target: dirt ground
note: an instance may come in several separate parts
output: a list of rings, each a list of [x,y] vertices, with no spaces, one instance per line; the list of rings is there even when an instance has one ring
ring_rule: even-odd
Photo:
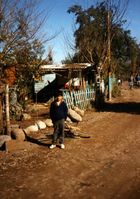
[[[59,144],[53,149],[49,149],[51,142],[53,131],[53,127],[47,128],[44,130],[40,130],[36,133],[30,133],[27,142],[28,146],[27,149],[8,152],[9,151],[0,151],[0,199],[50,199],[106,199],[140,199],[140,88],[134,87],[131,91],[129,88],[129,83],[124,81],[121,90],[121,96],[112,100],[111,102],[107,102],[102,109],[98,110],[93,108],[89,111],[86,111],[82,122],[71,124],[74,126],[78,126],[85,134],[90,136],[90,138],[80,137],[74,137],[66,136],[65,141],[66,149],[60,149]],[[18,122],[12,121],[13,124],[18,123],[22,129],[34,123],[38,119],[49,118],[48,112],[50,106],[42,108],[40,105],[40,112],[32,117],[32,120],[28,122]]]

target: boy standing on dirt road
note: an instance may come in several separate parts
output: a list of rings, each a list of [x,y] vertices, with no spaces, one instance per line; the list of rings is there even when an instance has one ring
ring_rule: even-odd
[[[51,103],[50,110],[50,116],[54,125],[54,131],[52,145],[50,147],[51,149],[55,147],[56,147],[56,145],[58,133],[60,133],[59,141],[61,145],[61,149],[64,149],[65,148],[64,141],[64,135],[65,137],[64,130],[64,124],[67,117],[67,115],[68,109],[66,103],[62,100],[63,98],[62,93],[60,90],[57,94],[56,98],[57,98],[56,100]]]

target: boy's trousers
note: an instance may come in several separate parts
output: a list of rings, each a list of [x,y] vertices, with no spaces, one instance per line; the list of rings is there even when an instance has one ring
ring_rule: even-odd
[[[54,123],[54,129],[53,140],[53,144],[56,145],[57,140],[58,136],[58,132],[60,136],[59,135],[59,140],[60,144],[64,144],[64,135],[65,137],[64,130],[64,124],[65,120],[64,119],[60,119],[62,120],[59,120],[55,122]]]

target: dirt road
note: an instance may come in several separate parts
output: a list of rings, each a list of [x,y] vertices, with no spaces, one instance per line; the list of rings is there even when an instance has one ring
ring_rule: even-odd
[[[49,149],[53,131],[52,127],[29,135],[28,142],[28,148],[25,150],[21,150],[8,152],[4,151],[0,151],[0,199],[36,199],[34,198],[42,199],[97,199],[140,199],[140,89],[135,88],[131,90],[129,88],[128,82],[124,82],[121,91],[122,95],[115,99],[113,99],[111,103],[107,102],[101,110],[92,109],[86,112],[82,122],[77,125],[83,132],[90,136],[90,138],[78,137],[73,138],[69,136],[65,137],[65,143],[66,147],[63,151],[59,146],[53,149]],[[21,121],[20,126],[25,125]],[[49,117],[44,115],[41,117]]]

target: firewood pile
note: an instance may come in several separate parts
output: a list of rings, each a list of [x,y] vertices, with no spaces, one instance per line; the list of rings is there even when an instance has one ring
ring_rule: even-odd
[[[65,123],[65,127],[64,131],[65,129],[65,134],[68,136],[80,138],[90,138],[90,136],[82,132],[81,133],[81,129],[77,127],[74,127],[70,125],[66,122]]]
[[[77,127],[75,127],[69,124],[71,123],[73,123],[69,121],[69,119],[67,119],[67,121],[65,123],[65,129],[66,135],[71,135],[69,136],[76,137],[89,138],[90,136],[82,132],[81,133],[81,129]],[[82,122],[84,115],[84,110],[79,109],[78,107],[74,107],[74,110],[70,109],[68,111],[68,118],[69,116],[70,120],[78,123],[78,122]]]

